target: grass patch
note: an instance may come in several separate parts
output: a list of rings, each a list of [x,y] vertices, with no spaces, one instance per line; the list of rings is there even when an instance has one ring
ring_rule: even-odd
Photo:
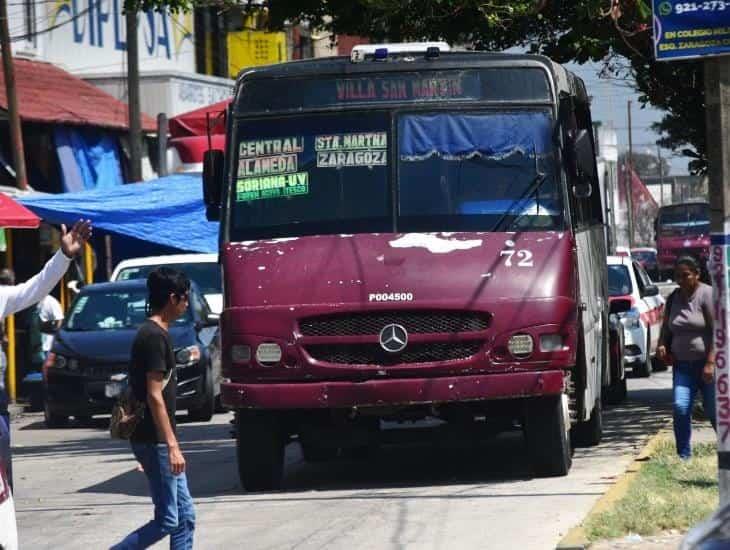
[[[685,462],[677,459],[674,442],[668,436],[660,441],[653,456],[640,470],[631,482],[626,494],[611,509],[589,517],[583,527],[590,541],[615,538],[634,533],[644,536],[656,534],[672,529],[686,530],[691,526],[704,519],[714,512],[718,504],[717,462],[716,447],[714,443],[705,443],[694,446],[692,459]]]

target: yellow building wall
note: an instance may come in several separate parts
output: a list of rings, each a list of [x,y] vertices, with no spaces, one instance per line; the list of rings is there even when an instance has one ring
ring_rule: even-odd
[[[270,32],[245,30],[240,32],[229,32],[227,36],[228,56],[229,76],[235,78],[242,69],[257,66],[277,63],[287,61],[286,36],[284,32]]]

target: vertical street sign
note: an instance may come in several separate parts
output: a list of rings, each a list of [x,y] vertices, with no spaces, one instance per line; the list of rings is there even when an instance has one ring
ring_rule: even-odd
[[[730,485],[727,474],[723,476],[721,472],[730,470],[730,395],[729,391],[730,379],[730,335],[728,331],[728,312],[730,312],[730,295],[728,291],[728,283],[730,272],[730,255],[728,251],[730,240],[730,223],[725,222],[725,231],[724,235],[713,234],[710,254],[710,270],[715,296],[713,316],[715,320],[714,331],[716,358],[716,406],[718,441],[718,459],[721,475],[719,476],[720,502],[728,502],[730,498]]]
[[[687,2],[672,0],[653,0],[653,16],[655,56],[658,61],[685,59],[710,55],[730,54],[730,0],[701,0],[694,2]]]

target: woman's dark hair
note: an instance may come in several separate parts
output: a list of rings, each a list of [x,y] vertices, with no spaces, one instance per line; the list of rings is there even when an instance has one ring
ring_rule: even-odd
[[[170,294],[182,297],[190,290],[190,282],[186,275],[182,272],[165,266],[154,269],[148,276],[147,281],[147,287],[149,295],[148,300],[150,311],[157,311],[163,308],[167,304]]]
[[[684,265],[697,274],[700,274],[701,270],[701,267],[697,259],[692,256],[687,255],[681,257],[677,259],[675,265],[675,269],[681,265]]]

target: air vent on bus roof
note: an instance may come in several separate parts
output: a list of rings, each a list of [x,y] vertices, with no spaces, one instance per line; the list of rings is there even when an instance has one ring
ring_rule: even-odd
[[[450,51],[450,46],[445,42],[414,42],[410,43],[374,44],[356,45],[351,52],[351,62],[360,62],[364,60],[367,55],[372,55],[376,58],[384,58],[391,54],[415,53],[425,54],[431,52],[446,52]]]

